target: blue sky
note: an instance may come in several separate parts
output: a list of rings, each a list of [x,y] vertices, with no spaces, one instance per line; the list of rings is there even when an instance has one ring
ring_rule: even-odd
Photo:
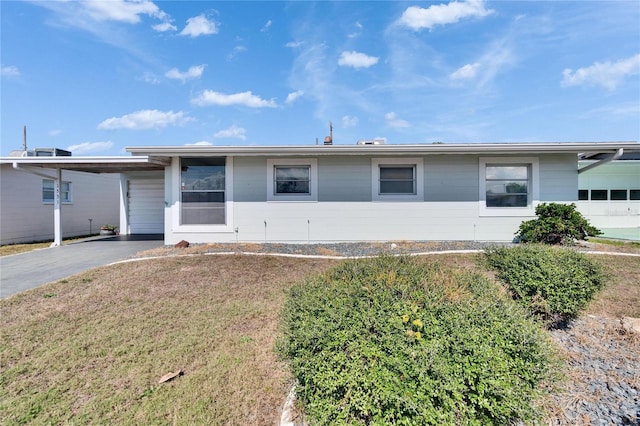
[[[636,141],[640,139],[640,3],[636,1],[511,1],[403,2],[371,1],[332,2],[91,0],[87,1],[0,1],[1,24],[1,155],[22,146],[22,126],[27,125],[29,147],[55,147],[73,150],[74,155],[124,155],[126,146],[207,144],[218,145],[292,145],[322,143],[332,121],[335,144],[353,144],[360,139],[384,138],[389,143],[547,142],[564,141]]]

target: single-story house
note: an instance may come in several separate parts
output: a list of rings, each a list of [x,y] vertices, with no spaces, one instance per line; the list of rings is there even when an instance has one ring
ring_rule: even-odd
[[[640,145],[636,142],[589,143],[414,144],[410,145],[378,144],[279,146],[144,146],[127,148],[132,157],[115,157],[110,164],[114,169],[121,163],[120,204],[120,233],[163,233],[167,245],[183,240],[193,243],[222,242],[301,242],[443,240],[511,241],[521,222],[535,217],[535,206],[542,202],[578,202],[578,153],[605,155],[597,164],[604,164],[620,152],[638,152]],[[95,157],[75,165],[59,161],[54,167],[87,171],[100,169]]]
[[[621,228],[634,228],[640,233],[640,152],[632,152],[623,154],[617,159],[579,174],[579,186],[577,206],[580,212],[595,226],[602,229]],[[606,158],[601,154],[582,155],[579,160],[579,168],[585,168],[591,164],[596,164]]]
[[[22,166],[13,167],[13,163],[3,161],[0,165],[0,245],[38,241],[54,240],[54,202],[55,182],[58,177],[56,169]],[[87,173],[71,170],[61,170],[59,193],[62,214],[61,223],[64,238],[98,233],[102,224],[119,224],[119,193],[120,179],[119,174],[103,174]],[[47,150],[38,150],[37,153],[55,153],[63,150]]]

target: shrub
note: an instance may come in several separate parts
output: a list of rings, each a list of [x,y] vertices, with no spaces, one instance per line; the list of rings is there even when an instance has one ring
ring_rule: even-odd
[[[485,258],[488,266],[497,271],[497,278],[508,286],[513,296],[534,314],[551,323],[576,317],[580,311],[588,304],[598,290],[604,286],[605,278],[602,268],[584,255],[574,250],[550,247],[537,244],[520,246],[509,248],[494,248],[485,252]]]
[[[549,244],[573,244],[575,240],[584,240],[589,236],[596,236],[601,234],[602,232],[590,224],[576,209],[575,204],[543,203],[536,207],[535,212],[538,218],[533,220],[525,221],[520,225],[519,230],[516,234],[516,238],[523,242],[535,242]]]
[[[282,311],[283,336],[279,344],[280,353],[287,359],[298,382],[297,396],[312,424],[426,424],[509,424],[519,419],[530,419],[535,415],[531,402],[537,394],[537,385],[547,374],[550,355],[542,330],[526,319],[526,312],[481,275],[445,270],[436,265],[427,265],[407,257],[382,257],[368,260],[348,261],[334,270],[293,287]]]

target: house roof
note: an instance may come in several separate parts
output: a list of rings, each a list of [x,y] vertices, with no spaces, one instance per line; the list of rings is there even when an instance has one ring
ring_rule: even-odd
[[[145,156],[95,156],[89,157],[52,156],[48,157],[0,157],[0,164],[11,164],[18,168],[22,166],[28,167],[51,168],[58,168],[68,170],[97,173],[120,173],[129,171],[152,170],[164,170],[165,166],[170,165],[170,159],[165,157]]]
[[[557,143],[484,143],[462,144],[417,144],[399,145],[391,144],[369,145],[301,145],[265,146],[210,146],[206,145],[190,146],[162,146],[130,147],[126,149],[134,155],[180,156],[191,155],[276,156],[299,156],[354,155],[369,154],[391,156],[402,155],[473,154],[489,154],[493,155],[506,154],[576,153],[613,154],[621,148],[627,151],[640,151],[640,142],[584,142],[576,143],[559,142]]]

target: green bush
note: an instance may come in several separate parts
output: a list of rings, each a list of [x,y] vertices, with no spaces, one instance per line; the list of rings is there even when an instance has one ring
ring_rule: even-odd
[[[507,284],[515,299],[519,301],[534,314],[551,323],[576,317],[605,283],[605,275],[599,264],[593,262],[585,255],[574,250],[557,248],[537,244],[505,248],[495,248],[484,252],[487,265],[496,271],[498,279]]]
[[[334,270],[293,287],[282,311],[283,336],[279,343],[280,353],[287,359],[298,382],[297,396],[312,424],[354,424],[373,425],[510,424],[518,419],[532,419],[535,414],[531,403],[537,394],[537,385],[547,375],[550,352],[542,330],[527,318],[526,312],[483,276],[443,269],[436,265],[427,265],[407,257],[382,257],[374,259],[345,262]]]
[[[575,240],[584,240],[589,236],[596,236],[601,234],[602,232],[590,224],[576,209],[575,204],[542,203],[536,207],[535,212],[538,218],[533,220],[525,221],[520,225],[519,230],[516,234],[516,238],[523,242],[535,242],[549,244],[562,244],[569,245],[573,244]]]

